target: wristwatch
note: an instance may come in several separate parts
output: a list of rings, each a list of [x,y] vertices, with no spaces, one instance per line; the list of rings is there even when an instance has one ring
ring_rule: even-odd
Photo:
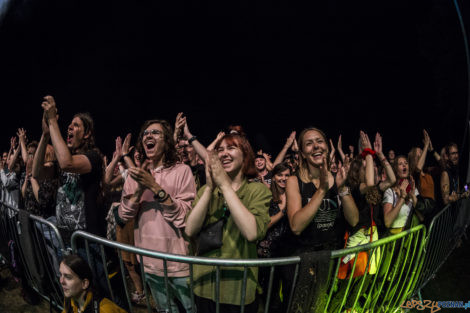
[[[154,199],[160,202],[164,202],[168,197],[168,195],[165,190],[161,189],[154,195]]]

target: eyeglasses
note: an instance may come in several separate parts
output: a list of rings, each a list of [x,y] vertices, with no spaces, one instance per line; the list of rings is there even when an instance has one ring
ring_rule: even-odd
[[[150,130],[145,130],[143,133],[143,137],[150,135],[154,136],[155,137],[161,137],[163,133],[162,131],[156,129],[152,129]]]

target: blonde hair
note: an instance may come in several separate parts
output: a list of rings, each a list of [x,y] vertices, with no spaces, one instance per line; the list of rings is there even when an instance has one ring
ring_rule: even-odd
[[[308,163],[306,159],[304,158],[303,153],[299,153],[299,160],[298,175],[301,180],[305,183],[309,183],[311,181],[309,173]],[[317,128],[313,127],[310,127],[303,130],[302,131],[299,135],[298,140],[300,152],[303,152],[304,137],[307,132],[311,131],[315,131],[319,133],[323,138],[326,144],[327,142],[328,142],[327,138],[324,132],[321,130]],[[330,168],[330,164],[329,147],[327,143],[326,145],[327,147],[327,165],[328,169]]]

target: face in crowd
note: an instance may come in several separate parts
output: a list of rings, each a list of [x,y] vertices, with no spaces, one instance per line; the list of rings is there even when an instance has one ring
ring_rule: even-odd
[[[459,157],[458,148],[455,146],[450,146],[448,150],[448,161],[451,165],[456,166],[457,166],[459,161]]]
[[[261,156],[257,156],[255,160],[255,165],[256,169],[260,172],[264,171],[266,167],[266,162],[265,158]]]
[[[143,132],[142,139],[142,145],[147,158],[152,160],[157,158],[163,151],[165,146],[164,135],[164,131],[162,125],[158,123],[153,123],[148,126]]]
[[[322,133],[316,130],[307,130],[304,134],[300,139],[301,143],[301,152],[302,156],[307,162],[309,165],[319,168],[323,163],[323,159],[327,160],[329,149],[326,140]]]
[[[241,149],[233,143],[229,143],[226,139],[222,140],[222,141],[217,149],[218,156],[222,164],[222,166],[229,176],[234,176],[242,169],[244,157]]]
[[[78,275],[74,272],[66,265],[62,262],[59,269],[60,275],[60,283],[62,287],[65,297],[68,298],[79,299],[85,295],[90,285],[90,281],[87,279],[80,279]]]
[[[273,176],[273,182],[282,189],[285,189],[286,187],[287,180],[290,175],[290,169],[286,169],[286,170],[276,173]]]
[[[399,157],[396,161],[396,170],[398,178],[403,179],[405,179],[409,177],[409,166],[407,158],[403,157]]]
[[[395,154],[394,150],[389,150],[388,155],[388,159],[390,160],[394,160],[395,158]]]
[[[86,134],[83,121],[77,116],[73,118],[73,119],[68,127],[67,136],[66,142],[69,149],[73,151],[79,148],[83,145],[84,141],[90,137],[90,133],[88,131]]]

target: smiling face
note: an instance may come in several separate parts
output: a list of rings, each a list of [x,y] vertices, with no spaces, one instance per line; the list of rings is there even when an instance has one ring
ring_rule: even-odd
[[[217,149],[218,156],[220,160],[225,171],[232,177],[236,176],[243,166],[243,154],[242,150],[233,144],[229,145],[224,138]]]
[[[90,134],[85,134],[84,125],[82,121],[79,117],[74,117],[68,128],[67,135],[67,145],[72,151],[82,146],[84,139],[88,138]]]
[[[290,170],[288,169],[274,175],[273,178],[273,182],[278,185],[281,189],[285,189],[287,180],[290,175]]]
[[[459,157],[458,151],[457,147],[453,146],[452,145],[449,149],[448,154],[448,159],[451,164],[455,166],[458,165]]]
[[[255,160],[255,165],[256,169],[260,172],[264,171],[264,170],[266,167],[266,161],[264,157],[257,157]]]
[[[62,262],[59,269],[60,275],[60,283],[62,287],[64,294],[65,298],[71,298],[78,299],[83,296],[86,292],[87,288],[89,287],[89,283],[88,279],[80,279],[76,273],[72,271],[69,267]]]
[[[326,140],[321,133],[315,130],[308,130],[304,135],[302,139],[302,143],[301,152],[304,159],[306,159],[307,163],[315,167],[321,166],[323,162],[323,158],[327,159],[328,153],[328,146]]]
[[[145,153],[148,159],[153,160],[159,158],[163,154],[165,145],[164,138],[164,131],[162,125],[158,123],[154,123],[149,125],[144,131],[142,137],[142,144]]]
[[[396,166],[397,176],[401,179],[403,179],[408,178],[409,174],[409,166],[408,161],[407,159],[403,157],[399,157],[396,161]]]

